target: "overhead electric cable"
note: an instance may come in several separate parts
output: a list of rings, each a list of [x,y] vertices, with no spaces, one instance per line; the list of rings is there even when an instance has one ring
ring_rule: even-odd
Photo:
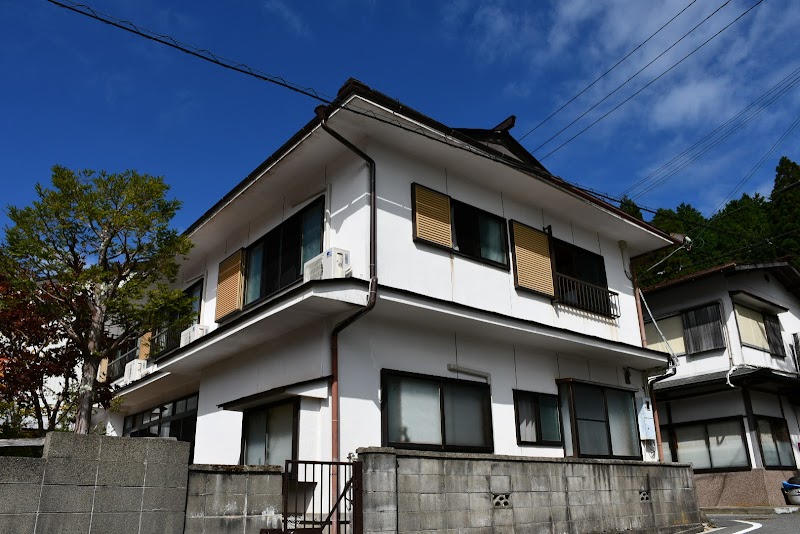
[[[520,143],[530,134],[546,123],[553,117],[564,109],[598,82],[606,76],[659,33],[690,7],[698,0],[693,0],[688,4],[647,38],[614,64],[588,85],[560,107],[519,138]]]
[[[581,130],[570,138],[538,160],[542,161],[558,151],[614,112],[668,73],[730,27],[752,11],[756,7],[761,4],[765,0],[758,0],[755,4],[742,13],[735,19],[717,32],[716,33],[655,78],[600,117]]]
[[[651,65],[663,56],[707,21],[722,9],[729,4],[732,0],[726,0],[723,4],[718,7],[710,14],[666,49],[664,50],[622,83],[615,88],[609,93],[586,110],[561,129],[531,151],[534,153],[549,143],[609,98],[635,78]]]
[[[656,169],[624,190],[620,195],[629,195],[648,181],[663,173],[672,176],[695,161],[720,142],[741,129],[771,105],[800,83],[800,66],[788,75],[772,86],[764,93],[722,124],[707,134],[702,138]],[[704,147],[706,141],[712,144]],[[701,151],[690,155],[696,149]]]

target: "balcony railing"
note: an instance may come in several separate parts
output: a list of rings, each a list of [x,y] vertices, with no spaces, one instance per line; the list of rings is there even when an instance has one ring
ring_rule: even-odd
[[[162,356],[180,346],[180,336],[183,329],[178,327],[173,327],[171,328],[163,329],[151,337],[150,342],[150,357],[155,358]]]
[[[564,305],[608,317],[616,318],[620,316],[618,294],[604,287],[595,285],[564,275],[556,273],[556,301]]]
[[[110,362],[107,368],[106,377],[108,383],[112,382],[120,378],[124,375],[126,364],[138,357],[139,350],[138,346],[135,346],[122,354],[117,358]]]

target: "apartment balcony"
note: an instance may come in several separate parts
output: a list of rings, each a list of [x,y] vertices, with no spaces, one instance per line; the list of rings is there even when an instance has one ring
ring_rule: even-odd
[[[600,315],[613,318],[620,317],[619,297],[618,293],[611,291],[604,287],[591,284],[556,272],[555,276],[556,288],[556,296],[555,301],[563,305]]]
[[[124,352],[120,351],[121,355],[109,363],[107,369],[106,380],[110,383],[122,378],[125,372],[125,368],[126,364],[138,358],[139,352],[138,343],[134,347]]]
[[[150,357],[154,359],[162,357],[180,347],[180,339],[182,330],[186,327],[171,327],[159,331],[150,338]]]

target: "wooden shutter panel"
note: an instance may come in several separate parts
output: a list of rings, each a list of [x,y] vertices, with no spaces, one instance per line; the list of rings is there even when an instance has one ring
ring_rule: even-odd
[[[145,359],[149,358],[150,350],[150,345],[151,333],[149,332],[142,335],[139,339],[139,350],[138,359]]]
[[[414,205],[414,237],[428,241],[452,249],[452,238],[451,221],[450,198],[446,195],[431,190],[414,183],[413,189]]]
[[[242,306],[243,286],[243,271],[242,267],[244,254],[242,248],[220,263],[219,268],[217,292],[215,322],[235,311],[240,310]]]
[[[767,336],[770,354],[783,357],[786,355],[782,336],[780,323],[777,316],[765,312],[763,313],[765,328]]]
[[[682,314],[684,330],[684,336],[687,354],[693,354],[710,350],[725,348],[720,309],[716,303],[708,306],[687,311]]]
[[[548,234],[512,220],[512,238],[514,253],[515,283],[516,287],[526,288],[552,297],[555,295],[549,240]]]

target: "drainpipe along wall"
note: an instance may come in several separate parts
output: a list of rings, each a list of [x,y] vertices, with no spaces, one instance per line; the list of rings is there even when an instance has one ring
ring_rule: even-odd
[[[335,325],[330,337],[331,373],[332,377],[331,384],[332,441],[331,446],[332,460],[340,461],[340,410],[338,360],[339,360],[338,337],[342,331],[365,315],[374,308],[377,296],[378,279],[377,274],[376,213],[376,166],[374,160],[327,125],[327,118],[325,112],[325,106],[318,106],[315,111],[320,120],[322,129],[366,162],[369,168],[369,201],[370,205],[369,230],[369,269],[370,283],[367,304],[361,309]]]

